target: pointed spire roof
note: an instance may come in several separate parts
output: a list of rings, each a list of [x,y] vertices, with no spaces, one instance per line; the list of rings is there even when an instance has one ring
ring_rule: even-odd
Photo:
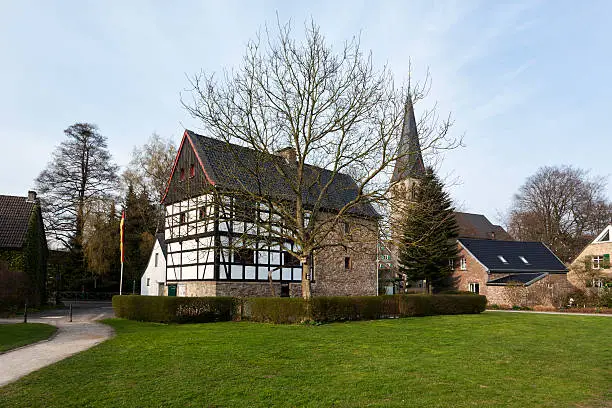
[[[411,96],[408,94],[405,107],[404,118],[398,152],[399,159],[397,160],[391,181],[394,182],[411,178],[420,178],[424,175],[425,171],[414,111]]]

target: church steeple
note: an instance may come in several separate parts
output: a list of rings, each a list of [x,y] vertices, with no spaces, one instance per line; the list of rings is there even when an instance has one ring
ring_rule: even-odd
[[[402,128],[401,136],[398,148],[398,154],[399,158],[396,162],[391,182],[404,181],[408,179],[419,179],[424,175],[425,171],[417,128],[412,100],[410,94],[408,94],[404,112],[404,120]]]

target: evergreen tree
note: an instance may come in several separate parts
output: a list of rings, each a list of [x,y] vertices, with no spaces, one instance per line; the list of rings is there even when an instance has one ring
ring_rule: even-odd
[[[157,215],[155,206],[151,204],[148,194],[144,190],[139,194],[135,193],[133,185],[130,182],[125,201],[125,211],[126,217],[125,222],[124,249],[125,253],[124,272],[124,285],[127,293],[133,288],[138,293],[140,279],[145,269],[153,246]]]
[[[399,270],[406,275],[409,281],[426,280],[428,291],[432,291],[432,286],[437,290],[450,286],[450,279],[452,271],[449,267],[449,261],[455,258],[458,252],[456,240],[458,236],[458,228],[454,215],[454,209],[448,194],[444,190],[444,186],[435,173],[432,168],[427,168],[425,174],[415,188],[412,202],[407,206],[403,217],[399,259]]]

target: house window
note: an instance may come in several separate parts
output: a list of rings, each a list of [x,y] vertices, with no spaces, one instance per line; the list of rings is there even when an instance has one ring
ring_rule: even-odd
[[[498,259],[504,264],[508,264],[508,262],[503,256],[499,255],[498,254]]]
[[[294,256],[287,251],[283,251],[283,265],[286,266],[291,266],[293,267],[300,266],[300,262],[298,258]]]
[[[464,270],[463,271],[467,270],[467,264],[466,259],[465,257],[461,257],[460,260],[460,270]]]
[[[592,260],[592,268],[595,269],[601,269],[603,266],[604,257],[599,255],[598,256],[594,256]]]
[[[454,270],[455,266],[455,262],[453,258],[451,258],[447,261],[449,262],[449,266],[448,264],[450,270]]]
[[[254,250],[249,248],[236,248],[234,251],[234,263],[243,264],[253,264],[254,262]]]
[[[529,265],[529,261],[524,257],[523,256],[519,256],[519,258],[525,265]]]
[[[344,232],[345,234],[349,234],[350,232],[350,224],[348,222],[344,222]]]
[[[351,264],[351,258],[349,257],[345,257],[344,260],[344,266],[346,270],[351,269],[352,265]]]
[[[179,222],[180,224],[184,224],[186,221],[186,213],[184,212],[182,213],[180,213],[179,218]]]
[[[182,168],[180,170],[180,181],[184,181],[185,179],[185,170],[186,169]]]
[[[469,291],[475,293],[479,294],[479,283],[470,283],[469,286]]]
[[[147,278],[146,285],[147,287],[150,286],[150,278]]]
[[[204,207],[200,207],[198,211],[198,216],[199,220],[204,220],[206,217],[206,208]]]
[[[195,176],[195,166],[196,165],[192,164],[190,166],[190,178],[196,177]]]
[[[159,254],[157,253],[155,253],[154,264],[155,267],[158,267],[158,260]],[[148,284],[147,285],[148,287]]]

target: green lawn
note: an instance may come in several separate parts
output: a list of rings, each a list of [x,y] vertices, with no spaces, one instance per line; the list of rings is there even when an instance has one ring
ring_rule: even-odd
[[[307,326],[277,326],[253,323],[224,323],[189,325],[164,325],[117,320],[106,321],[116,329],[116,337],[88,351],[46,368],[0,390],[0,407],[83,407],[182,406],[207,407],[330,406],[467,407],[610,407],[612,399],[612,319],[602,317],[496,313],[490,312],[481,315],[445,316]]]
[[[55,333],[56,329],[54,326],[36,323],[29,323],[27,324],[21,323],[19,324],[0,324],[0,352],[4,352],[8,350],[36,342],[48,338]]]

